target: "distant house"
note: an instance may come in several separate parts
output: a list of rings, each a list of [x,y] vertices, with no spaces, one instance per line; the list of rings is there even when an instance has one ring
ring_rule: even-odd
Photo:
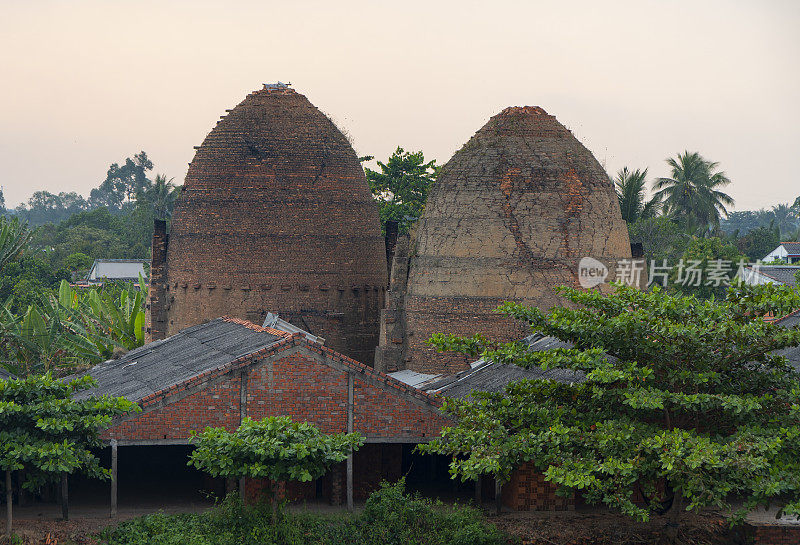
[[[740,277],[744,283],[749,285],[772,284],[796,286],[796,274],[800,269],[800,261],[795,265],[762,265],[745,267],[740,274]]]
[[[781,242],[779,246],[762,259],[763,262],[768,263],[780,260],[785,262],[788,264],[800,264],[800,242]]]
[[[145,264],[149,263],[149,259],[96,259],[88,273],[86,280],[89,284],[101,283],[105,281],[138,282],[139,276],[146,278],[148,276],[145,271]]]

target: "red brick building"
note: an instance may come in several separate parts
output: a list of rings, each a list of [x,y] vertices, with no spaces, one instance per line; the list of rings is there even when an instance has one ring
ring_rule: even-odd
[[[393,480],[399,478],[404,446],[429,441],[447,422],[434,397],[307,339],[302,333],[291,334],[232,318],[221,318],[185,330],[164,340],[151,343],[130,352],[120,359],[108,361],[93,368],[89,373],[99,382],[96,388],[80,393],[81,397],[104,394],[125,397],[139,404],[143,412],[117,419],[104,435],[115,452],[130,447],[188,445],[191,431],[210,426],[236,429],[244,417],[259,418],[286,414],[298,421],[309,421],[326,433],[359,432],[367,442],[344,467],[337,467],[320,482],[293,491],[296,496],[319,500],[318,485],[324,498],[338,504],[344,499],[348,480],[353,483],[351,501],[366,498],[382,479]]]

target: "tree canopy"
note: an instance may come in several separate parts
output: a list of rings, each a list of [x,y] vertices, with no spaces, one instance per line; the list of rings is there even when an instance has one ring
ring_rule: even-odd
[[[102,467],[93,450],[101,445],[100,432],[110,425],[114,416],[139,410],[137,405],[122,398],[99,397],[75,400],[72,395],[93,386],[95,382],[88,376],[68,381],[57,380],[50,374],[19,379],[0,380],[0,470],[24,476],[23,487],[33,489],[64,474],[82,473],[94,478],[108,478],[110,471]]]
[[[719,226],[720,219],[727,214],[727,207],[734,205],[734,200],[721,189],[730,184],[730,180],[722,171],[717,171],[718,163],[706,160],[697,152],[686,152],[666,160],[671,169],[671,176],[657,179],[654,184],[655,196],[664,208],[666,214],[681,222],[688,231],[704,233]]]
[[[331,465],[345,460],[350,452],[359,448],[363,443],[363,438],[358,433],[325,435],[315,426],[306,422],[293,422],[289,416],[278,416],[257,420],[245,418],[235,432],[229,432],[224,428],[207,428],[201,432],[193,432],[192,437],[197,446],[190,456],[189,464],[214,476],[237,478],[245,477],[269,479],[273,481],[310,481],[323,475]]]
[[[379,206],[381,225],[385,227],[386,221],[398,221],[400,234],[408,233],[411,225],[422,216],[429,189],[436,180],[437,168],[435,159],[426,163],[423,152],[408,152],[399,146],[386,163],[378,162],[380,172],[366,168],[366,174],[370,189]]]
[[[761,317],[770,312],[780,316],[800,307],[800,294],[784,286],[731,286],[724,301],[711,301],[669,294],[656,288],[651,293],[620,285],[609,295],[566,288],[558,290],[576,306],[554,308],[547,312],[513,303],[504,303],[499,312],[529,323],[534,331],[569,342],[573,347],[533,352],[522,342],[494,343],[478,335],[467,339],[437,334],[431,342],[440,350],[459,350],[491,361],[545,369],[558,367],[580,373],[572,384],[543,380],[524,380],[510,384],[502,393],[474,393],[465,400],[447,399],[444,410],[457,419],[457,424],[442,431],[441,438],[419,448],[424,451],[454,456],[450,468],[455,478],[474,479],[483,474],[495,474],[502,482],[522,462],[532,462],[562,493],[579,492],[591,503],[601,502],[638,519],[647,519],[651,511],[669,509],[674,522],[683,512],[711,506],[729,508],[732,497],[744,498],[744,511],[767,502],[777,503],[784,513],[800,513],[800,374],[775,350],[800,345],[800,330],[765,322]],[[636,504],[633,493],[640,488],[648,504]]]

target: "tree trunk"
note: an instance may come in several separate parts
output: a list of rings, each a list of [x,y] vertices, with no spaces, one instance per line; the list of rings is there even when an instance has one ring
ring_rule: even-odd
[[[7,504],[6,521],[6,530],[5,535],[10,538],[12,529],[12,487],[11,470],[7,468],[5,477],[6,491],[6,500]]]
[[[61,499],[62,517],[65,521],[69,520],[68,499],[68,478],[67,473],[62,473],[61,478]]]
[[[678,536],[680,528],[679,521],[684,509],[684,498],[680,489],[675,489],[672,506],[667,516],[667,520],[660,541],[660,545],[673,545],[678,543]]]
[[[495,476],[495,503],[496,515],[500,515],[502,510],[502,484],[499,479],[499,476]]]

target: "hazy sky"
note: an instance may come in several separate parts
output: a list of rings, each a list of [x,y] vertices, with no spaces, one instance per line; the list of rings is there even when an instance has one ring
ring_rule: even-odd
[[[358,153],[386,158],[398,144],[443,162],[493,115],[508,105],[540,105],[566,125],[612,173],[623,166],[648,167],[652,176],[667,175],[664,158],[689,148],[719,162],[734,183],[728,188],[742,210],[794,200],[800,193],[800,2],[792,0],[485,1],[237,1],[90,1],[0,0],[0,179],[9,207],[27,199],[34,190],[87,192],[101,182],[109,165],[145,149],[159,171],[181,182],[194,151],[220,116],[265,82],[288,81],[350,134]]]

